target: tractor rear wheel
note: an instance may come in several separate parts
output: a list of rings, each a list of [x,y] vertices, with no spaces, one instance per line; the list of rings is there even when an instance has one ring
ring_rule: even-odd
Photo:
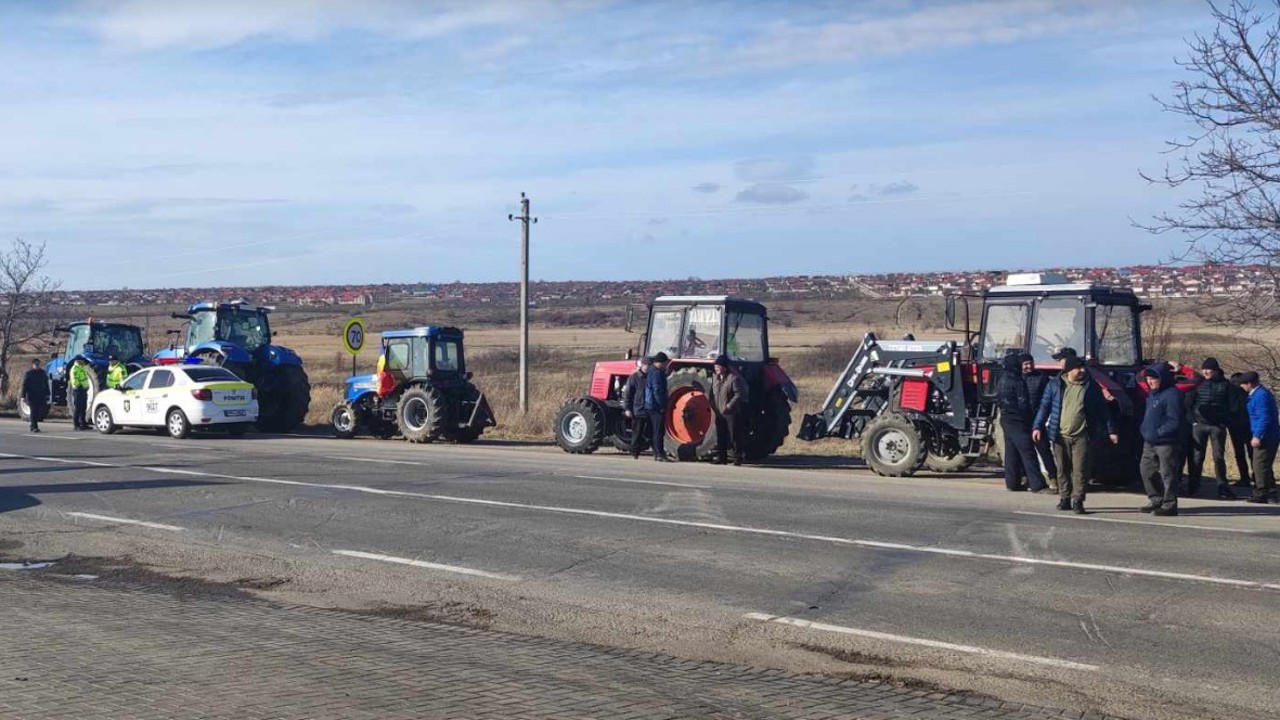
[[[698,369],[684,369],[671,375],[668,380],[668,402],[664,420],[665,432],[663,448],[667,455],[683,461],[712,459],[716,451],[717,431],[712,403],[711,380],[705,371]]]
[[[887,413],[870,422],[863,434],[862,457],[870,468],[878,475],[892,477],[901,477],[913,475],[926,461],[927,449],[918,430],[909,419],[899,413]]]
[[[781,387],[774,387],[768,391],[764,405],[760,413],[751,415],[754,425],[748,428],[749,440],[746,448],[748,459],[760,460],[773,454],[782,446],[788,436],[791,419],[791,405]]]
[[[600,404],[590,398],[573,398],[564,403],[557,414],[555,422],[555,440],[557,445],[566,452],[574,454],[587,454],[595,452],[603,442],[606,424],[606,417]]]
[[[281,365],[268,370],[263,383],[259,386],[260,400],[260,415],[257,424],[258,429],[264,432],[288,432],[302,424],[309,410],[310,399],[310,385],[306,374],[301,367],[294,365]]]
[[[620,452],[630,452],[632,439],[638,423],[636,418],[628,418],[620,415],[614,425],[611,439],[614,446]],[[648,423],[640,424],[642,435],[640,449],[649,448],[651,440]]]
[[[951,473],[962,472],[972,466],[976,459],[958,452],[947,456],[929,453],[925,461],[925,467],[931,471],[941,473]]]
[[[411,443],[429,443],[439,438],[444,430],[444,410],[440,393],[432,386],[418,385],[410,388],[403,393],[397,406],[397,419],[400,431],[404,438]]]

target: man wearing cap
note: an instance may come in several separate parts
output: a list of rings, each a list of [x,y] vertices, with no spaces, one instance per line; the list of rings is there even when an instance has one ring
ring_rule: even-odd
[[[742,376],[731,364],[727,355],[721,354],[715,360],[713,366],[712,392],[717,432],[716,464],[726,464],[728,447],[732,444],[735,466],[741,465],[743,458],[743,442],[745,434],[743,417],[748,401],[748,387]]]
[[[643,407],[648,417],[652,440],[654,459],[660,462],[668,461],[665,452],[665,428],[664,419],[668,398],[666,370],[669,359],[665,353],[660,351],[651,357],[651,366],[646,373],[644,390]]]
[[[122,385],[128,374],[127,367],[121,362],[117,356],[113,355],[109,359],[109,364],[106,376],[107,387],[113,389],[117,388]]]
[[[90,428],[87,418],[87,411],[88,391],[90,387],[90,370],[87,359],[83,356],[76,356],[68,373],[69,379],[68,385],[72,392],[72,406],[73,424],[75,430],[86,430]]]
[[[1162,516],[1178,516],[1177,500],[1182,477],[1183,455],[1182,430],[1184,413],[1183,400],[1177,387],[1173,369],[1166,363],[1157,363],[1144,371],[1143,378],[1149,390],[1140,429],[1144,444],[1140,465],[1140,472],[1149,501],[1140,511]]]
[[[622,390],[623,407],[624,416],[631,421],[631,436],[630,449],[633,459],[637,459],[644,446],[644,431],[648,423],[648,415],[644,405],[646,374],[650,364],[650,359],[646,356],[638,360],[636,369],[628,378]]]
[[[1120,442],[1113,423],[1109,406],[1098,385],[1090,376],[1084,361],[1072,352],[1062,359],[1063,372],[1050,384],[1035,420],[1032,440],[1037,441],[1045,435],[1058,451],[1059,487],[1058,510],[1071,510],[1077,514],[1085,514],[1085,474],[1091,464],[1095,445],[1105,439],[1114,444]]]
[[[1235,396],[1216,359],[1209,356],[1201,365],[1201,382],[1190,394],[1190,415],[1193,423],[1191,441],[1191,460],[1188,476],[1188,495],[1195,497],[1198,493],[1207,453],[1211,446],[1217,489],[1217,498],[1232,500],[1237,499],[1227,482],[1226,469],[1226,446],[1229,424],[1236,413]]]
[[[1248,395],[1247,407],[1250,420],[1253,474],[1255,487],[1248,501],[1252,503],[1280,502],[1277,497],[1273,466],[1280,441],[1280,424],[1275,397],[1270,390],[1261,384],[1259,374],[1253,370],[1241,374],[1241,386]]]

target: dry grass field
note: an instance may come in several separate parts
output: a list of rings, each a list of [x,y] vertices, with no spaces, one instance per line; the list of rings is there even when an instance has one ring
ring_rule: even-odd
[[[565,399],[585,392],[595,360],[620,358],[638,343],[639,335],[623,331],[624,306],[537,309],[531,315],[531,410],[522,416],[517,407],[518,332],[514,308],[507,311],[490,308],[449,308],[436,301],[403,301],[359,312],[373,335],[383,330],[430,324],[457,325],[467,332],[468,367],[489,397],[499,423],[492,437],[550,442],[554,413]],[[770,339],[772,350],[800,388],[801,401],[795,415],[816,410],[862,335],[870,330],[890,339],[911,331],[918,337],[958,337],[941,329],[942,301],[812,300],[770,301]],[[303,356],[314,389],[308,425],[327,426],[331,410],[340,400],[341,382],[352,373],[351,357],[341,348],[340,331],[351,315],[347,308],[283,309],[272,316],[279,343],[293,348]],[[1215,354],[1228,364],[1245,350],[1228,329],[1216,329],[1198,320],[1193,305],[1166,306],[1147,316],[1148,335],[1157,330],[1149,354],[1197,363],[1205,354]],[[174,337],[165,333],[181,324],[168,316],[175,308],[151,307],[140,313],[137,308],[96,308],[93,317],[132,322],[148,328],[148,344],[153,350],[167,345]],[[844,442],[807,444],[788,443],[783,452],[840,453],[853,451]],[[372,336],[367,351],[356,360],[358,373],[371,373],[376,359],[376,339]],[[14,367],[26,368],[22,357]]]

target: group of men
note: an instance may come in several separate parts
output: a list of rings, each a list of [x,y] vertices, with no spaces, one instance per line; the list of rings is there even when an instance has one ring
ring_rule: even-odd
[[[1175,362],[1159,362],[1139,372],[1139,392],[1145,398],[1139,431],[1142,447],[1139,470],[1149,502],[1140,511],[1168,517],[1178,515],[1178,496],[1198,496],[1207,456],[1211,453],[1219,499],[1238,499],[1227,477],[1226,444],[1231,439],[1240,475],[1233,487],[1253,488],[1247,500],[1254,503],[1280,503],[1272,467],[1280,441],[1280,421],[1275,398],[1253,370],[1226,377],[1216,358],[1204,359],[1199,372]],[[1006,356],[996,392],[1004,441],[1004,470],[1007,489],[1058,493],[1058,509],[1085,514],[1086,481],[1093,477],[1094,462],[1102,444],[1119,445],[1120,435],[1115,421],[1118,399],[1093,376],[1087,363],[1071,348],[1063,348],[1052,357],[1059,362],[1060,372],[1054,376],[1037,371],[1031,355],[1012,353]]]
[[[663,351],[637,361],[637,368],[629,377],[622,391],[624,415],[631,420],[631,455],[638,460],[646,441],[650,442],[654,459],[659,462],[667,462],[665,417],[669,400],[667,377],[668,356]],[[729,448],[733,448],[733,465],[741,465],[744,459],[745,424],[744,417],[748,401],[748,385],[726,355],[720,354],[714,361],[711,382],[711,401],[716,427],[716,443],[715,463],[727,465]]]
[[[39,423],[48,412],[51,397],[50,379],[38,360],[33,360],[23,377],[21,397],[28,407],[29,429],[32,433],[40,433]],[[90,375],[94,371],[85,356],[77,356],[68,370],[67,385],[70,395],[74,428],[79,431],[91,429],[88,417],[88,392],[91,387]],[[110,388],[117,388],[124,382],[128,374],[127,367],[115,356],[110,356],[105,385]]]

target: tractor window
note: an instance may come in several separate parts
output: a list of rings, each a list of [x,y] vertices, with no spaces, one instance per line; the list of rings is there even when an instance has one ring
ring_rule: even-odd
[[[727,329],[725,352],[731,359],[748,362],[765,362],[766,352],[764,332],[765,322],[761,315],[743,312],[730,312]]]
[[[385,351],[387,360],[385,369],[389,371],[396,371],[403,372],[409,367],[410,361],[410,343],[406,340],[398,340],[387,343]]]
[[[1138,364],[1138,351],[1133,307],[1124,305],[1100,305],[1095,310],[1095,328],[1100,364],[1104,366],[1131,366]]]
[[[67,357],[74,357],[82,353],[90,337],[90,327],[87,325],[78,325],[71,328],[67,344]]]
[[[720,338],[723,309],[717,306],[695,306],[688,311],[686,321],[686,329],[683,337],[680,357],[691,358],[712,358],[720,353]]]
[[[461,367],[461,347],[459,342],[452,340],[437,340],[435,344],[434,359],[434,369],[438,371],[451,372],[458,372]]]
[[[1030,352],[1038,363],[1053,363],[1052,356],[1061,348],[1067,347],[1075,349],[1082,357],[1092,355],[1092,349],[1085,346],[1084,328],[1085,307],[1079,298],[1046,298],[1040,302],[1036,313],[1034,338]]]
[[[256,311],[236,308],[220,310],[217,316],[217,338],[242,347],[250,353],[270,343],[270,335],[265,316]]]
[[[1022,304],[996,304],[986,306],[986,320],[984,324],[984,336],[981,357],[987,360],[1000,360],[1009,350],[1023,351],[1026,346],[1026,337],[1028,317],[1028,307]]]
[[[193,347],[197,345],[215,340],[215,332],[217,321],[217,315],[212,311],[201,311],[193,314],[188,326],[188,346]]]
[[[683,322],[684,308],[672,309],[653,310],[651,318],[651,330],[649,338],[649,354],[653,355],[660,351],[671,357],[680,357],[681,341],[681,331]]]
[[[92,334],[92,341],[96,352],[105,355],[113,355],[124,361],[132,360],[144,354],[141,333],[133,327],[119,326],[106,326],[97,328]]]
[[[428,361],[429,341],[426,337],[416,337],[411,340],[412,356],[411,375],[418,376],[425,375],[429,369]]]

